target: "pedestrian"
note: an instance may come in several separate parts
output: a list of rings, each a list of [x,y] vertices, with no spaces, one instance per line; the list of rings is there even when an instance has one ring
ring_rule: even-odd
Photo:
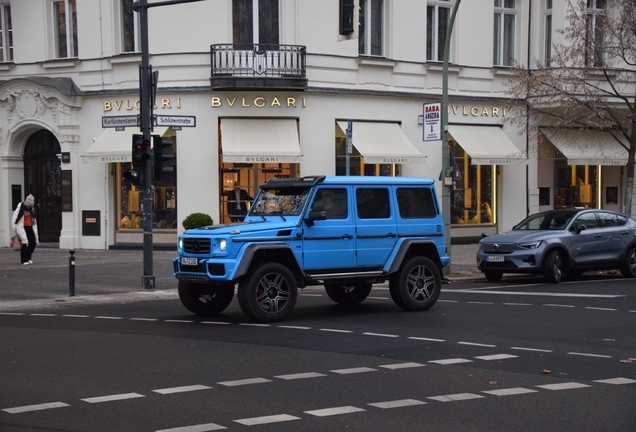
[[[23,246],[20,251],[21,255],[21,263],[25,265],[33,264],[32,255],[37,245],[39,245],[39,239],[34,207],[34,197],[30,193],[26,198],[24,202],[18,204],[13,215],[12,221],[13,227]]]
[[[226,193],[227,199],[227,212],[232,222],[242,222],[247,212],[247,203],[253,201],[253,198],[243,189],[241,189],[239,181],[235,181],[233,190]]]

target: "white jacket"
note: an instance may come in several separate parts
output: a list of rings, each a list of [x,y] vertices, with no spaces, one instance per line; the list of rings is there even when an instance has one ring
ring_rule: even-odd
[[[25,229],[23,224],[24,222],[24,217],[21,217],[17,220],[20,209],[23,204],[24,203],[20,203],[16,208],[13,215],[12,220],[12,225],[16,233],[19,237],[22,244],[28,244],[28,241]],[[39,238],[36,217],[32,218],[34,235],[36,240],[36,245],[39,245]]]

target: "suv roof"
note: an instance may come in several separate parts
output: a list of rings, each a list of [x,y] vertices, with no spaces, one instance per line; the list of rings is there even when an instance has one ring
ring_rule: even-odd
[[[361,185],[370,184],[403,185],[416,183],[426,185],[431,185],[435,183],[432,179],[424,178],[400,177],[385,177],[363,176],[306,176],[306,177],[291,179],[281,179],[277,178],[271,179],[261,184],[261,188],[268,189],[290,187],[310,187],[320,183],[345,185],[356,184]]]

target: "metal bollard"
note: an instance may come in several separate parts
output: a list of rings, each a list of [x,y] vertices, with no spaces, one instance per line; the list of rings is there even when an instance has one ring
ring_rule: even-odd
[[[69,252],[71,256],[70,255],[69,262],[69,297],[75,296],[75,259],[74,255],[75,251],[74,249],[70,249]]]

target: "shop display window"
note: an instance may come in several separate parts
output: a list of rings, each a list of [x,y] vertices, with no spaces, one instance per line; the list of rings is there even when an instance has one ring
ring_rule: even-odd
[[[597,166],[581,165],[568,165],[566,158],[562,155],[555,157],[555,174],[554,178],[555,186],[555,208],[570,207],[599,208],[598,204],[599,186],[599,170]]]
[[[495,218],[495,169],[495,165],[472,165],[470,156],[453,140],[449,140],[455,158],[462,178],[455,183],[450,195],[451,207],[451,223],[456,225],[465,224],[495,224]]]
[[[368,164],[364,163],[364,158],[353,145],[352,152],[349,156],[350,175],[363,176],[401,176],[401,164]],[[336,175],[346,175],[346,136],[340,132],[338,126],[336,129]]]

